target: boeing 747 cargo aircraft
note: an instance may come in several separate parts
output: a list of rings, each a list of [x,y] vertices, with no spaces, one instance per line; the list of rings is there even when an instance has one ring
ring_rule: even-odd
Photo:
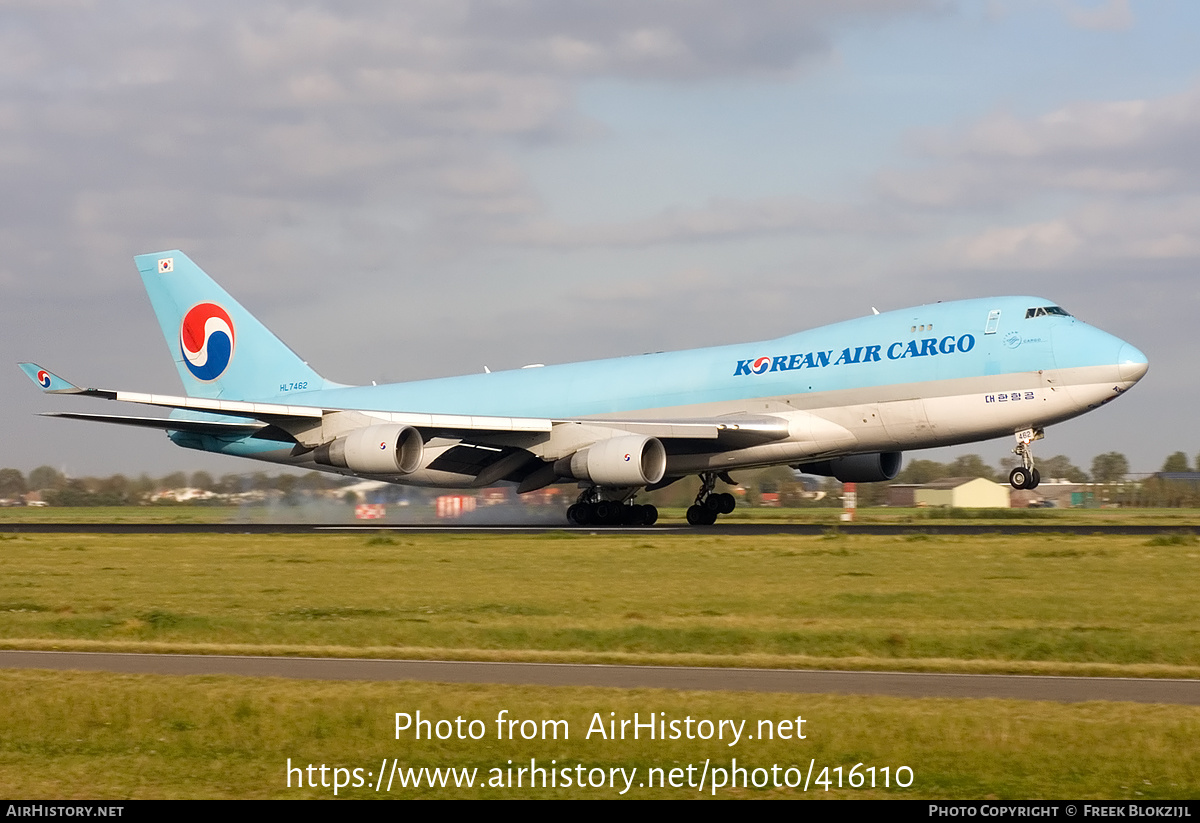
[[[575,525],[653,524],[656,508],[634,503],[636,495],[696,474],[701,484],[687,521],[706,526],[734,508],[734,497],[714,489],[734,469],[785,465],[848,482],[885,481],[897,475],[902,452],[1012,435],[1022,463],[1009,477],[1014,488],[1033,488],[1040,482],[1031,447],[1048,426],[1098,408],[1131,388],[1148,371],[1147,359],[1137,348],[1074,317],[1045,298],[1014,296],[946,302],[867,316],[767,341],[376,386],[348,386],[330,382],[316,372],[177,249],[134,258],[184,385],[184,397],[79,387],[30,362],[20,366],[46,393],[82,395],[171,409],[167,418],[64,412],[50,415],[161,429],[183,447],[404,484],[440,487],[484,487],[508,481],[524,493],[556,483],[577,483],[582,492],[566,514]]]

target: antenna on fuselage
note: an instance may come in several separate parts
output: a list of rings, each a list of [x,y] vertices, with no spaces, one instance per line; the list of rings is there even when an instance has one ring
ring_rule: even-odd
[[[873,305],[871,308],[874,315],[879,315],[880,313]]]

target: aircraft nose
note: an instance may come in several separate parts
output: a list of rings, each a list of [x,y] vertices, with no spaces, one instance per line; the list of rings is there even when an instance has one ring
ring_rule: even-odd
[[[1122,380],[1130,384],[1136,383],[1145,375],[1148,369],[1148,361],[1145,355],[1137,348],[1125,342],[1119,351],[1117,363],[1118,370]]]

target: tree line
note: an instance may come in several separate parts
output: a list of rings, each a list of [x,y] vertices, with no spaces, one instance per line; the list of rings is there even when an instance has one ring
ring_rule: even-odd
[[[15,501],[34,491],[50,505],[129,505],[145,502],[158,492],[189,487],[223,496],[256,492],[278,492],[287,497],[335,490],[357,480],[321,472],[269,474],[265,472],[213,476],[207,472],[174,472],[157,478],[149,475],[70,478],[51,466],[39,466],[25,475],[15,468],[0,468],[0,500]],[[1149,477],[1134,483],[1122,483],[1130,472],[1127,458],[1117,451],[1094,456],[1088,472],[1075,465],[1067,456],[1058,455],[1036,461],[1044,481],[1061,478],[1076,483],[1122,484],[1108,499],[1134,506],[1200,506],[1200,484]],[[984,478],[997,482],[1006,482],[1009,471],[1019,463],[1016,457],[1003,458],[994,469],[979,454],[966,454],[946,463],[925,459],[910,459],[891,483],[859,484],[858,491],[861,506],[877,505],[886,501],[887,487],[893,484],[924,484],[951,477]],[[829,478],[804,478],[788,467],[733,472],[746,492],[746,503],[759,504],[764,494],[777,495],[781,506],[818,505],[840,506],[841,484]],[[687,505],[696,492],[687,478],[650,496],[658,505]],[[1200,472],[1200,454],[1192,464],[1185,451],[1171,453],[1163,463],[1162,473]],[[818,490],[827,492],[821,500],[814,499]]]
[[[103,477],[69,477],[51,466],[39,466],[26,475],[16,469],[8,468],[0,469],[0,499],[13,500],[22,498],[30,492],[37,492],[41,499],[51,505],[74,506],[117,506],[144,503],[158,492],[189,488],[224,496],[242,494],[253,491],[264,492],[276,491],[285,495],[320,492],[338,488],[350,481],[343,477],[314,471],[303,475],[284,473],[273,475],[263,472],[247,474],[226,474],[216,478],[204,470],[191,473],[175,472],[156,478],[145,473],[133,478],[120,474]]]

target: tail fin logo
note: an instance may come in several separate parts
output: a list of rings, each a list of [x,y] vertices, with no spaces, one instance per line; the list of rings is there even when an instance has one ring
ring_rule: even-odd
[[[45,370],[39,370],[37,373],[37,381],[43,389],[49,389],[51,385],[51,375]]]
[[[207,382],[217,379],[228,367],[233,353],[235,342],[234,325],[228,313],[219,305],[207,302],[198,304],[190,309],[183,318],[180,331],[181,352],[188,370],[199,380]]]

